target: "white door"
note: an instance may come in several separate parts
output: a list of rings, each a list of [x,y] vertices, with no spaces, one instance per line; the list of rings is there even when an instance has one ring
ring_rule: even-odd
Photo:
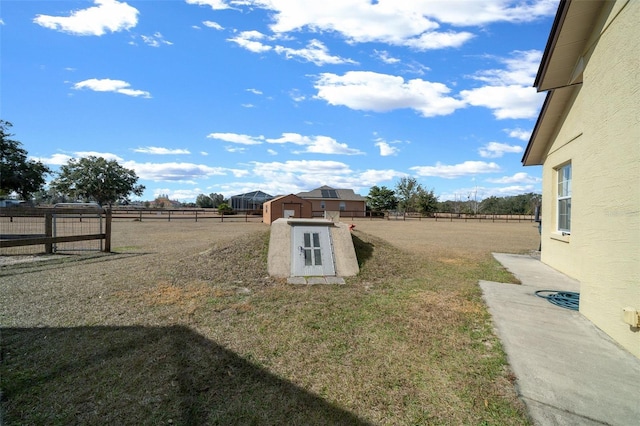
[[[293,210],[284,210],[283,217],[286,218],[294,217],[295,213],[295,211]]]
[[[335,275],[335,269],[334,265],[330,233],[329,228],[325,226],[293,226],[292,231],[292,276],[331,276]]]

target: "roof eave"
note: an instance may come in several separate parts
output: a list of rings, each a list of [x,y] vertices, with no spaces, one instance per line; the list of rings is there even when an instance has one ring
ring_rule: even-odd
[[[534,81],[533,87],[539,88],[548,68],[551,55],[556,45],[562,25],[566,17],[571,0],[561,0],[557,11],[541,61],[536,77]]]

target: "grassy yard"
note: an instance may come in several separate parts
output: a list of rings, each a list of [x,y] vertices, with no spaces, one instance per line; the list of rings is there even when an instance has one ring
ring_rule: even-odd
[[[0,383],[3,419],[6,424],[176,424],[414,425],[419,424],[520,425],[529,422],[514,389],[514,379],[481,298],[478,279],[513,283],[515,279],[490,257],[492,251],[525,253],[538,248],[537,228],[531,223],[396,222],[359,220],[353,235],[362,272],[342,286],[295,286],[269,278],[266,269],[269,227],[259,223],[178,223],[114,222],[113,254],[58,255],[47,261],[6,265],[0,268]]]

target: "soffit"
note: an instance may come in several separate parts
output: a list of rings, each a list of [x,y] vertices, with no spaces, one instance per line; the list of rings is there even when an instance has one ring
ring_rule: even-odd
[[[587,44],[595,29],[596,22],[602,8],[607,2],[602,0],[594,1],[567,1],[560,5],[542,60],[534,85],[540,92],[581,82],[583,77],[575,79],[574,72],[578,66],[579,61],[586,49]]]
[[[558,89],[548,92],[537,122],[535,126],[522,160],[523,166],[542,165],[545,159],[558,127],[567,111],[567,106],[579,86],[570,86],[570,87]]]

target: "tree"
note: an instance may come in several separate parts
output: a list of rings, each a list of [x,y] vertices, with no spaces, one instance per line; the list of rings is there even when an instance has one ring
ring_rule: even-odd
[[[108,161],[101,157],[90,156],[79,159],[70,159],[66,165],[61,166],[58,176],[50,185],[59,192],[65,194],[76,200],[94,201],[101,205],[108,204],[110,208],[115,201],[127,199],[130,194],[141,196],[145,188],[143,185],[137,185],[138,178],[133,170],[127,169],[118,164],[115,160]]]
[[[220,204],[224,203],[225,201],[223,194],[213,193],[212,193],[208,195],[211,198],[212,202],[212,206],[213,208],[217,208]]]
[[[213,208],[213,201],[210,196],[208,196],[204,194],[199,194],[196,199],[196,205],[201,208]]]
[[[225,214],[229,214],[233,212],[233,208],[227,204],[226,203],[222,203],[217,206],[218,213]]]
[[[418,196],[423,190],[421,186],[414,177],[403,177],[396,183],[396,191],[398,199],[398,204],[401,210],[401,211],[408,212],[418,210]]]
[[[380,187],[376,186],[372,186],[367,197],[367,203],[371,210],[376,211],[393,210],[397,207],[398,201],[393,190],[389,189],[384,186]]]
[[[423,214],[428,215],[437,211],[438,207],[438,200],[434,193],[433,189],[429,191],[425,190],[420,187],[418,191],[416,199],[417,210]]]
[[[27,151],[21,147],[21,142],[10,139],[13,135],[8,133],[8,129],[13,125],[9,122],[0,119],[0,193],[9,194],[13,192],[17,193],[25,200],[29,200],[33,194],[39,191],[43,188],[45,181],[45,175],[51,173],[50,169],[41,162],[27,159]]]

